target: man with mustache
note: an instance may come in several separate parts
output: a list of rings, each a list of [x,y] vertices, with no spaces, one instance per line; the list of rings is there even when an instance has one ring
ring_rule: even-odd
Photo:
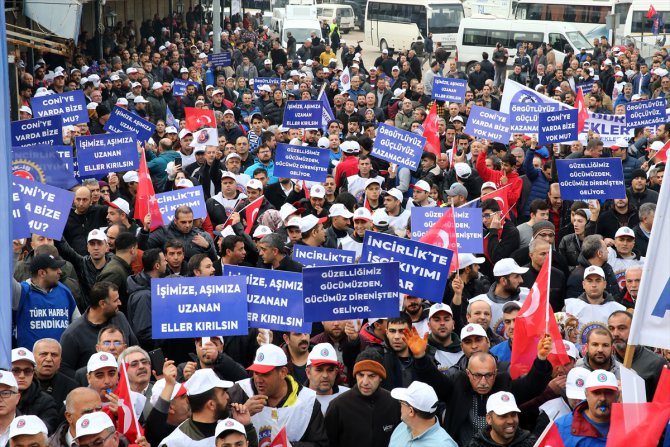
[[[519,414],[521,410],[518,407],[514,395],[508,392],[502,391],[490,395],[486,405],[486,427],[481,429],[473,438],[468,447],[499,447],[497,446],[532,447],[537,439],[527,430],[519,429]]]
[[[151,362],[148,354],[145,350],[138,346],[131,346],[125,350],[119,355],[118,360],[119,364],[125,362],[127,369],[128,379],[131,391],[146,395],[149,394],[153,384],[150,383],[151,375]]]
[[[603,370],[595,370],[590,373],[585,380],[586,400],[577,405],[573,412],[559,418],[555,421],[565,447],[575,447],[579,445],[605,445],[610,426],[612,404],[618,400],[619,392],[617,379],[611,372]]]
[[[611,372],[617,377],[619,377],[619,367],[613,356],[613,338],[611,333],[606,329],[602,327],[595,327],[589,334],[587,340],[585,356],[576,363],[576,366],[583,367],[591,371],[598,369],[603,369]]]
[[[283,334],[284,345],[283,349],[287,356],[289,373],[301,384],[307,383],[306,365],[308,360],[310,341],[310,333],[288,332]]]

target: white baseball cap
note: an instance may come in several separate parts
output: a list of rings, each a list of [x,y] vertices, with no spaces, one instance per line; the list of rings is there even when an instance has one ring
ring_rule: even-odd
[[[299,227],[302,234],[309,231],[319,224],[323,224],[327,221],[327,217],[319,218],[312,214],[310,214],[305,216],[300,219],[300,223]]]
[[[462,340],[470,336],[480,336],[488,338],[486,332],[482,326],[478,324],[474,323],[470,323],[462,328],[460,335],[461,340]]]
[[[433,388],[428,384],[415,380],[406,388],[395,388],[391,390],[391,396],[397,400],[405,402],[415,409],[428,413],[432,413],[436,411],[438,402],[438,398]]]
[[[497,262],[494,266],[493,273],[495,277],[500,277],[516,273],[517,274],[525,274],[529,269],[525,267],[520,267],[514,259],[510,258],[503,258]]]
[[[152,90],[156,90],[159,89],[163,87],[162,83],[158,82],[154,82],[152,85]]]
[[[135,171],[127,171],[122,177],[124,181],[124,182],[128,183],[133,182],[139,182],[139,178],[137,172]]]
[[[308,356],[307,366],[318,366],[324,364],[330,364],[337,365],[339,364],[336,351],[334,347],[329,343],[319,343],[313,347],[311,351]]]
[[[279,211],[280,211],[280,216],[284,222],[289,216],[290,216],[298,212],[298,208],[297,210],[292,204],[288,203],[284,203],[281,207]]]
[[[348,210],[344,205],[345,204],[337,203],[332,205],[329,211],[329,217],[343,217],[348,219],[353,217],[353,213]]]
[[[130,207],[128,202],[124,199],[119,197],[120,198],[118,198],[111,202],[107,202],[108,205],[113,208],[118,209],[122,211],[129,216],[130,212]]]
[[[263,374],[267,373],[274,369],[274,368],[287,365],[288,361],[285,353],[281,348],[273,344],[266,344],[257,349],[254,363],[246,370]]]
[[[633,230],[630,228],[626,226],[625,226],[618,229],[615,234],[615,238],[624,237],[626,237],[635,238],[635,234]]]
[[[603,278],[604,279],[606,278],[605,274],[602,268],[597,266],[591,265],[584,270],[584,274],[583,278],[585,279],[590,275],[594,274],[599,276]]]
[[[486,405],[486,413],[493,412],[500,416],[513,412],[520,412],[513,394],[505,391],[500,391],[489,396]]]
[[[119,365],[113,355],[107,352],[97,352],[88,359],[88,363],[86,365],[86,372],[88,373],[99,370],[101,368],[118,368]]]
[[[428,317],[429,319],[434,315],[439,312],[446,312],[453,316],[453,312],[450,306],[446,304],[442,303],[435,303],[430,307]]]
[[[371,211],[364,207],[359,207],[354,211],[353,220],[361,220],[372,221],[372,216]]]
[[[454,168],[457,176],[460,178],[467,178],[471,175],[472,171],[471,167],[466,163],[460,162],[454,164]]]
[[[263,185],[261,181],[257,179],[253,178],[255,179],[250,179],[246,185],[247,190],[248,189],[250,188],[256,190],[261,190],[263,189]]]
[[[386,192],[386,194],[396,199],[401,202],[402,202],[403,198],[403,195],[401,191],[396,188],[392,188]]]
[[[236,180],[237,179],[236,175],[229,171],[222,171],[221,174],[221,178],[231,178]]]
[[[178,134],[178,130],[173,126],[167,126],[165,130],[166,134]]]
[[[118,98],[115,104],[118,105],[122,105],[127,106],[129,103],[127,99],[124,97],[120,97],[122,98]]]
[[[326,193],[325,189],[322,185],[318,184],[314,184],[310,189],[309,195],[312,197],[324,199]]]
[[[377,227],[384,227],[389,226],[390,222],[390,218],[384,209],[377,209],[372,215],[373,225]]]
[[[194,187],[194,185],[192,181],[188,179],[184,178],[178,180],[175,186],[178,188],[190,188]]]
[[[10,387],[14,388],[18,388],[18,385],[14,376],[10,371],[4,371],[0,370],[0,384],[4,384]]]
[[[230,381],[221,380],[212,369],[206,368],[208,369],[202,369],[196,370],[188,381],[184,385],[189,396],[201,394],[206,392],[214,388],[221,388],[226,389],[231,387],[235,384]]]
[[[386,48],[382,50],[382,54],[387,54],[389,53],[388,48],[387,50]]]
[[[383,181],[376,177],[371,178],[367,179],[364,185],[364,189],[366,189],[371,185],[376,184],[380,186],[381,188],[382,182]]]
[[[103,242],[107,241],[107,237],[103,230],[97,229],[92,229],[88,234],[87,238],[87,242],[94,241],[92,240],[103,241]]]
[[[431,188],[429,183],[424,180],[420,180],[415,183],[415,184],[410,186],[411,188],[419,190],[426,192],[430,192]]]
[[[575,345],[571,342],[567,340],[563,340],[563,344],[568,356],[576,360],[577,359],[579,358],[579,352]]]
[[[227,155],[225,160],[226,162],[233,158],[236,158],[241,160],[241,156],[235,152],[232,152]]]
[[[215,429],[215,439],[222,435],[230,431],[233,431],[242,434],[246,437],[246,432],[245,427],[241,423],[236,420],[231,418],[227,418],[227,419],[219,421]]]
[[[107,429],[111,428],[115,429],[115,426],[110,417],[105,413],[100,411],[98,412],[93,412],[82,416],[76,421],[75,435],[76,433],[75,439],[85,436],[92,435],[96,435]]]
[[[48,430],[45,424],[38,416],[33,415],[17,416],[11,423],[9,429],[9,440],[17,436],[26,435],[35,435],[42,432],[45,436],[48,436]]]
[[[152,406],[155,406],[159,396],[161,395],[166,386],[166,382],[163,377],[155,382],[152,388],[152,394],[150,398],[150,402]],[[170,398],[170,401],[180,396],[185,395],[187,391],[184,385],[180,382],[176,382]]]
[[[183,139],[185,136],[189,135],[193,135],[191,131],[185,128],[184,128],[180,130],[178,135],[179,139]]]
[[[614,374],[606,370],[598,369],[590,372],[585,381],[585,389],[591,391],[601,389],[607,389],[611,390],[618,391],[618,382]]]
[[[264,225],[259,225],[255,230],[252,237],[255,238],[261,238],[269,234],[272,234],[272,230],[268,227]]]
[[[329,139],[326,137],[320,137],[317,143],[317,147],[322,148],[328,148],[329,146]]]
[[[149,101],[145,99],[142,95],[137,95],[133,100],[134,103],[137,104],[141,104],[139,103],[145,104],[149,102]]]
[[[30,350],[20,347],[22,348],[16,348],[11,351],[11,361],[12,363],[23,360],[27,361],[31,363],[35,366],[36,362],[33,354]]]
[[[482,191],[487,188],[492,188],[493,190],[497,190],[497,187],[495,183],[493,182],[487,181],[489,182],[485,182],[482,184],[481,191]]]
[[[585,393],[585,383],[590,371],[582,367],[574,367],[568,372],[566,380],[566,396],[570,399],[576,399],[583,400],[586,398]]]
[[[299,229],[301,225],[302,219],[301,217],[297,216],[291,216],[285,226],[286,228],[295,227]]]
[[[33,114],[32,111],[30,107],[23,105],[25,106],[21,106],[19,110],[21,112],[29,113],[32,117]]]
[[[459,269],[463,269],[473,264],[481,264],[485,262],[485,257],[476,257],[472,254],[468,253],[459,253],[458,256]]]

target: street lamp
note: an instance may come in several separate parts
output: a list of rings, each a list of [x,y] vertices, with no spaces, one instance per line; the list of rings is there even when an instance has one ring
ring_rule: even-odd
[[[114,28],[116,22],[117,14],[115,11],[110,9],[105,16],[105,23],[107,28],[112,29]]]

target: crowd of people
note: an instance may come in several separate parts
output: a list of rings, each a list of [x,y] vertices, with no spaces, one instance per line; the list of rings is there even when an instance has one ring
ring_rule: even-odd
[[[535,137],[515,133],[507,145],[473,138],[463,133],[473,104],[498,110],[507,77],[571,106],[581,84],[592,86],[585,99],[591,112],[621,114],[625,102],[670,96],[670,56],[665,48],[646,61],[634,47],[612,49],[606,39],[597,40],[593,53],[571,53],[558,64],[549,43],[538,47],[520,41],[512,75],[505,77],[506,51],[499,46],[467,75],[441,57],[426,62],[414,51],[384,52],[367,68],[360,47],[340,39],[335,26],[325,36],[297,43],[295,53],[283,47],[256,15],[228,21],[218,37],[192,13],[189,20],[120,23],[104,35],[105,60],[94,59],[91,39],[83,35],[72,61],[45,56],[32,68],[20,63],[20,119],[32,119],[32,98],[81,89],[86,97],[89,120],[63,129],[66,146],[82,135],[101,134],[113,108],[124,108],[155,124],[155,132],[141,147],[156,193],[202,185],[208,216],[196,219],[190,206],[177,207],[171,223],[152,229],[151,215],[134,218],[140,178],[137,171],[111,173],[100,179],[84,179],[74,189],[74,200],[61,241],[36,234],[14,242],[13,318],[15,329],[11,371],[0,371],[0,445],[35,446],[267,446],[282,427],[294,447],[531,446],[551,421],[555,421],[565,446],[606,446],[613,406],[620,398],[619,380],[647,251],[659,248],[648,246],[665,167],[655,156],[670,139],[670,122],[651,129],[639,128],[607,148],[595,131],[584,141],[541,148]],[[441,297],[401,296],[402,310],[392,317],[313,323],[310,334],[252,329],[244,336],[157,340],[152,337],[151,282],[154,278],[220,276],[226,264],[300,273],[304,266],[291,257],[297,245],[350,250],[361,256],[365,233],[373,231],[410,239],[412,207],[462,206],[477,200],[482,211],[483,253],[461,253]],[[509,372],[516,315],[546,260],[551,259],[550,300],[563,340],[541,339],[535,361],[525,375],[513,379]],[[627,190],[625,197],[602,202],[562,200],[554,160],[621,157]],[[383,123],[420,134],[432,105],[437,106],[440,155],[425,151],[415,172],[371,155],[378,126]],[[278,143],[325,149],[331,155],[326,182],[319,183],[274,176],[274,158]],[[322,128],[283,128],[286,102],[316,99],[323,90],[335,116]],[[631,366],[644,381],[648,400],[652,398],[670,351],[637,345]],[[214,110],[219,145],[197,146],[185,122],[185,108]],[[467,79],[468,88],[462,104],[432,100],[432,81],[437,76]],[[120,415],[132,403],[144,435],[128,440]],[[213,67],[207,58],[217,38],[233,60],[230,67]],[[121,365],[125,364],[133,402],[120,401],[117,390]],[[553,343],[564,343],[570,362],[554,366],[548,359]],[[173,80],[191,80],[183,96],[173,95]],[[253,88],[255,79],[280,77],[280,84]],[[508,207],[489,197],[503,187],[507,190]],[[262,197],[258,216],[246,215],[246,206]],[[341,74],[348,69],[350,89],[343,89]],[[165,359],[160,371],[154,353]]]

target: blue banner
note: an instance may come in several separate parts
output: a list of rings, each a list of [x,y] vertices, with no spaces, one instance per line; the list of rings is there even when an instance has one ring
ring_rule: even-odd
[[[556,166],[561,196],[562,200],[581,200],[596,199],[600,200],[613,199],[621,199],[626,197],[626,191],[621,158],[588,158],[590,159],[556,160]]]
[[[630,129],[640,127],[650,126],[658,124],[663,124],[667,122],[666,102],[666,98],[660,97],[652,100],[631,102],[625,104],[626,127]]]
[[[482,213],[481,208],[454,208],[458,250],[459,253],[483,253]],[[419,241],[427,232],[442,216],[448,208],[446,207],[411,207],[411,218],[412,240]]]
[[[356,253],[352,251],[319,247],[313,247],[305,245],[296,244],[293,247],[292,259],[301,263],[307,267],[315,267],[334,265],[354,264],[356,261]]]
[[[297,146],[285,144],[278,144],[275,157],[275,164],[273,175],[282,179],[282,177],[317,182],[324,182],[326,179],[328,166],[330,162],[330,150],[326,149],[302,146]]]
[[[151,136],[155,129],[155,125],[132,112],[126,110],[120,107],[115,106],[109,118],[103,129],[111,133],[117,133],[129,131],[135,132],[137,135],[137,140],[143,145]]]
[[[68,146],[53,146],[42,144],[28,147],[12,147],[12,170],[13,174],[26,179],[48,184],[59,188],[68,189],[78,184],[74,174],[71,157],[66,160],[60,157],[59,153],[69,152],[71,154],[72,148]]]
[[[473,106],[470,113],[465,130],[465,134],[469,135],[476,138],[481,138],[505,144],[508,144],[511,136],[509,120],[509,116],[507,113],[499,112],[483,107],[477,106]]]
[[[176,277],[174,278],[154,278],[151,282],[152,320],[152,339],[189,338],[208,336],[221,336],[248,335],[247,308],[246,298],[247,294],[246,277]]]
[[[246,278],[247,288],[248,319],[250,327],[273,330],[305,333],[309,334],[312,326],[304,320],[303,305],[303,285],[302,274],[289,272],[229,265],[223,265],[223,276],[242,276]]]
[[[12,179],[18,193],[23,213],[27,221],[31,233],[39,234],[53,239],[60,240],[74,200],[74,193],[69,191],[15,176]]]
[[[551,144],[566,143],[578,140],[578,109],[571,109],[569,110],[561,110],[553,112],[539,113],[539,123],[538,144],[541,146]]]
[[[539,113],[551,112],[559,110],[558,104],[550,103],[511,102],[510,107],[510,132],[514,133],[535,134],[539,132]]]
[[[382,233],[367,231],[364,238],[364,244],[360,262],[383,263],[396,261],[400,262],[399,290],[410,295],[434,301],[443,296],[453,252],[445,248],[438,247]]]
[[[59,145],[63,145],[62,132],[62,118],[59,116],[36,118],[11,122],[12,146],[17,147],[21,147],[30,146],[38,144]]]
[[[595,82],[595,80],[590,80],[582,83],[576,86],[577,89],[582,88],[583,95],[586,95],[590,93]]]
[[[80,177],[86,178],[101,174],[106,175],[107,173],[134,170],[139,168],[139,161],[136,138],[136,134],[132,131],[119,133],[104,134],[76,137],[75,142],[77,152],[78,170]]]
[[[86,98],[82,90],[73,90],[73,91],[37,97],[32,98],[31,103],[33,113],[35,118],[40,118],[52,116],[61,116],[63,126],[80,124],[89,122],[87,107]]]
[[[399,298],[398,293],[399,263],[395,262],[380,264],[361,264],[307,268],[303,270],[304,298],[304,311],[306,320],[315,322],[330,321],[364,318],[378,318],[397,317],[399,313]]]
[[[173,79],[172,86],[173,96],[178,97],[186,95],[186,89],[188,85],[194,85],[197,91],[199,85],[196,81],[189,80]]]
[[[416,133],[407,131],[385,124],[380,124],[377,130],[376,135],[371,154],[376,157],[408,168],[413,171],[418,168],[426,141],[424,137]]]
[[[168,105],[166,105],[166,126],[171,126],[175,127],[178,131],[180,130],[179,121],[175,118]],[[158,141],[154,143],[158,144]]]
[[[211,65],[216,68],[223,67],[231,66],[231,51],[225,51],[223,52],[214,54],[210,53],[208,56],[208,60]]]
[[[322,128],[322,113],[323,106],[320,100],[311,100],[309,101],[291,101],[287,102],[284,113],[283,122],[283,126],[289,128]]]
[[[324,89],[322,89],[317,99],[323,104],[322,113],[322,129],[326,129],[329,122],[335,119],[335,116],[331,108],[326,94]]]
[[[437,77],[433,77],[432,98],[436,100],[442,100],[448,102],[463,103],[467,87],[467,80],[451,78]]]
[[[199,185],[191,188],[179,188],[172,191],[156,194],[156,198],[165,225],[173,221],[175,210],[180,206],[189,206],[193,211],[193,217],[197,219],[199,218],[206,219],[207,213],[202,186]]]
[[[258,77],[253,79],[253,86],[254,92],[257,96],[260,92],[260,87],[267,85],[271,86],[275,85],[278,89],[281,84],[281,78],[264,78]]]
[[[23,205],[21,191],[17,183],[13,182],[12,186],[12,239],[17,240],[23,238],[27,238],[31,236],[31,232]]]

